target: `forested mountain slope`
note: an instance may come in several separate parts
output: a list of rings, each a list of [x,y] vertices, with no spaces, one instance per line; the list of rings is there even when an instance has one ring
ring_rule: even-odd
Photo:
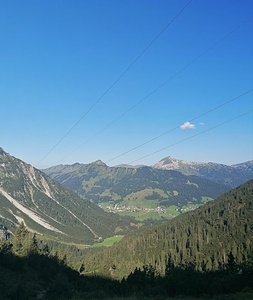
[[[216,270],[228,262],[228,258],[231,254],[237,264],[246,263],[253,251],[253,179],[239,187],[228,192],[217,199],[199,208],[194,211],[183,214],[159,226],[143,228],[126,236],[121,241],[109,248],[87,250],[84,260],[85,272],[92,272],[110,275],[117,277],[124,276],[132,271],[137,267],[141,267],[145,265],[152,265],[159,273],[164,274],[168,265],[181,266],[192,263],[197,270]]]
[[[202,177],[210,180],[215,182],[224,184],[232,188],[236,187],[245,182],[253,178],[253,160],[242,163],[229,166],[228,165],[209,162],[210,163],[192,162],[177,159],[170,157],[165,157],[153,166],[155,168],[165,170],[174,170],[179,171],[183,174],[188,175],[194,175]]]
[[[156,206],[163,206],[167,207],[173,205],[180,207],[189,203],[200,204],[204,197],[213,199],[229,190],[229,188],[221,184],[213,182],[209,180],[195,176],[188,176],[176,171],[155,169],[150,167],[144,166],[134,168],[125,166],[121,167],[110,167],[99,161],[88,164],[61,165],[43,170],[49,176],[63,185],[75,191],[86,198],[91,200],[96,203],[109,202],[116,204],[140,206],[140,202],[147,205],[153,201]]]
[[[90,243],[115,234],[119,232],[124,232],[129,229],[131,220],[126,218],[121,218],[114,214],[110,214],[105,212],[96,205],[85,199],[80,197],[75,193],[56,182],[37,169],[10,155],[0,148],[0,224],[7,226],[10,230],[23,220],[29,229],[52,238],[67,241],[73,241],[81,243]]]

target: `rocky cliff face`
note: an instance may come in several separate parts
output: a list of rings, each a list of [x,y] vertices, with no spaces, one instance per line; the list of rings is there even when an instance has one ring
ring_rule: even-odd
[[[107,236],[113,235],[115,228],[119,226],[123,230],[127,229],[127,220],[126,222],[116,216],[110,215],[91,202],[80,197],[78,195],[55,182],[43,173],[32,166],[12,156],[0,149],[0,221],[4,220],[13,227],[23,221],[30,230],[62,240],[90,243]]]

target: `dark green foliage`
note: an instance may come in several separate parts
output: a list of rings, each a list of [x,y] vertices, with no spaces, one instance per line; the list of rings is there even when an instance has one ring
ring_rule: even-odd
[[[118,296],[125,297],[130,297],[160,299],[182,295],[199,297],[203,295],[209,296],[222,295],[229,295],[244,290],[248,291],[248,295],[253,295],[250,291],[253,287],[252,275],[253,273],[253,265],[248,265],[246,269],[240,265],[236,265],[237,272],[231,272],[229,267],[225,264],[222,270],[203,272],[196,271],[192,265],[184,265],[177,267],[171,265],[164,276],[160,276],[152,265],[144,265],[141,269],[137,268],[121,281],[119,281],[95,275],[84,276],[68,267],[57,255],[46,255],[39,252],[29,254],[25,256],[18,256],[13,254],[11,244],[4,242],[0,248],[0,299],[35,299],[42,295],[44,299],[111,299]]]
[[[252,180],[222,196],[215,201],[209,203],[194,211],[179,216],[160,225],[151,227],[141,228],[137,231],[131,233],[110,248],[101,249],[85,250],[85,256],[84,260],[85,272],[88,273],[92,270],[100,274],[109,274],[110,264],[114,264],[116,268],[112,275],[121,278],[132,271],[136,268],[142,268],[143,265],[151,264],[159,274],[164,275],[169,261],[175,266],[177,266],[193,264],[196,271],[215,271],[223,268],[226,263],[230,269],[230,272],[236,271],[235,266],[248,261],[251,253],[253,252],[253,180]]]
[[[160,203],[161,205],[164,199],[159,193],[153,191],[151,195],[146,195],[145,198],[147,200],[158,200],[162,201]],[[167,201],[169,206],[170,203],[169,200]]]
[[[119,284],[120,283],[115,283],[111,280],[98,277],[82,277],[78,272],[71,269],[61,260],[56,256],[47,256],[38,252],[23,256],[17,256],[13,254],[10,247],[2,245],[0,249],[0,274],[1,278],[0,285],[0,299],[35,299],[40,294],[44,295],[43,299],[69,299],[75,295],[80,294],[88,300],[90,295],[103,295],[110,296]]]
[[[20,254],[26,254],[28,253],[30,240],[29,237],[29,233],[23,222],[21,222],[15,232],[14,247],[14,251],[15,251]]]
[[[35,234],[30,234],[22,223],[16,231],[16,235],[9,240],[0,244],[0,299],[35,299],[42,295],[44,299],[110,299],[116,296],[158,299],[168,297],[174,297],[179,295],[199,297],[204,294],[209,296],[220,295],[228,295],[244,290],[251,291],[253,287],[252,274],[253,276],[253,266],[251,256],[246,260],[239,264],[235,262],[235,258],[231,251],[228,255],[228,261],[221,266],[220,270],[199,272],[192,263],[182,263],[177,266],[172,262],[172,257],[169,255],[165,269],[165,274],[162,276],[154,265],[150,264],[145,264],[141,268],[135,267],[135,270],[120,281],[112,279],[109,279],[109,275],[113,276],[118,267],[103,251],[97,252],[104,262],[106,261],[105,266],[110,266],[108,278],[99,276],[94,273],[86,276],[80,275],[89,263],[88,261],[81,264],[79,272],[72,269],[68,266],[71,259],[69,255],[71,249],[65,248],[65,253],[58,247],[59,252],[53,254],[52,250],[57,248],[55,244],[50,252],[50,246],[39,240]],[[14,251],[12,243],[16,244],[18,240],[22,246],[18,254]],[[249,291],[247,295],[253,295]]]

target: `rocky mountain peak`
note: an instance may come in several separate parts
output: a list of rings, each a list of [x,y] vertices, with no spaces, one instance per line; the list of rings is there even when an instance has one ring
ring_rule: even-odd
[[[196,162],[190,162],[188,161],[175,159],[169,156],[164,158],[154,165],[153,167],[157,169],[170,170],[175,170],[180,172],[185,175],[193,175],[205,178],[215,182],[220,183],[227,185],[231,187],[235,187],[253,178],[253,165],[252,161],[250,161],[230,166],[223,164],[216,163],[210,162],[206,163]]]
[[[94,163],[95,165],[102,166],[107,166],[104,162],[100,160],[96,160]]]
[[[184,166],[195,166],[202,163],[191,162],[183,160],[176,159],[171,157],[172,156],[167,156],[169,157],[166,157],[161,160],[153,166],[154,168],[170,170],[179,170]]]

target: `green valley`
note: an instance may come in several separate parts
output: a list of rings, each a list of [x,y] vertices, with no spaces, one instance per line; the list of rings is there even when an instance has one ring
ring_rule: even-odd
[[[177,171],[165,170],[161,170],[146,166],[132,167],[127,166],[113,167],[109,167],[100,161],[89,164],[60,165],[44,170],[43,170],[48,176],[87,199],[97,204],[104,209],[122,215],[132,216],[139,221],[147,221],[148,219],[161,220],[168,219],[183,212],[196,208],[205,203],[207,199],[212,200],[223,193],[229,190],[229,187],[209,180],[192,175],[187,176]]]

